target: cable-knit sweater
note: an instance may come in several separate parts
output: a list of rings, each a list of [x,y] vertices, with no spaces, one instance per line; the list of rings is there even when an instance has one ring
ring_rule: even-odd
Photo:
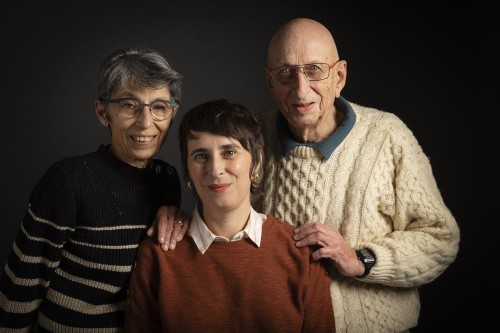
[[[149,168],[140,169],[118,160],[102,144],[97,151],[83,156],[67,158],[52,165],[34,188],[29,199],[29,206],[0,280],[0,332],[29,332],[31,327],[37,327],[39,332],[119,332],[123,326],[125,302],[131,268],[138,246],[161,204],[180,206],[180,183],[178,175],[174,167],[161,160],[152,160]]]
[[[289,154],[284,157],[276,128],[276,110],[259,114],[265,138],[265,153],[266,163],[263,169],[263,196],[253,196],[253,207],[265,214],[272,214],[286,222],[296,225],[312,222],[318,222],[337,228],[350,246],[356,249],[366,247],[372,250],[376,257],[376,262],[369,275],[362,279],[344,276],[332,269],[333,278],[331,289],[337,332],[361,333],[366,332],[401,332],[417,325],[420,308],[418,287],[434,280],[453,262],[458,252],[460,234],[456,221],[444,203],[432,172],[430,163],[413,134],[401,120],[393,114],[347,102],[342,98],[335,103],[344,103],[344,108],[352,107],[357,121],[345,138],[338,143],[330,157],[326,159],[314,148],[304,145],[293,148]]]

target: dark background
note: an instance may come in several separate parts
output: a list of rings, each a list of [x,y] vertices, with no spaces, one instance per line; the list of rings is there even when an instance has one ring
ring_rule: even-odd
[[[1,89],[1,214],[0,264],[3,266],[26,209],[30,190],[52,162],[65,157],[94,151],[100,143],[109,143],[108,130],[99,124],[93,109],[99,66],[104,57],[115,47],[128,44],[144,45],[159,50],[185,78],[180,115],[191,107],[207,100],[225,97],[245,105],[254,111],[275,106],[263,81],[266,47],[271,34],[285,21],[294,17],[307,17],[319,20],[333,32],[341,57],[348,61],[348,80],[342,95],[351,101],[395,113],[412,129],[430,160],[445,202],[456,218],[461,229],[460,251],[456,261],[436,280],[421,288],[422,310],[418,332],[455,331],[471,324],[476,331],[493,323],[493,308],[498,295],[497,278],[498,263],[496,249],[499,219],[496,210],[499,203],[498,179],[500,143],[497,121],[498,105],[492,101],[499,94],[497,57],[492,54],[493,44],[500,39],[493,9],[479,6],[437,8],[421,5],[391,5],[386,2],[367,1],[352,5],[310,0],[298,5],[287,3],[239,3],[235,1],[206,1],[203,5],[187,1],[171,2],[126,1],[96,4],[26,5],[4,2],[0,5]],[[159,156],[175,165],[180,172],[176,121]],[[183,193],[183,209],[191,210],[194,200],[186,187]]]

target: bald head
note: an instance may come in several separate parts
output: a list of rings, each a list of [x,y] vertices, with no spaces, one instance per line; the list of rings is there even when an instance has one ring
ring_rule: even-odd
[[[335,62],[339,59],[337,48],[332,35],[326,27],[317,21],[305,18],[297,18],[289,21],[279,28],[277,32],[272,37],[268,46],[267,61],[268,68],[274,68],[286,65],[299,65],[309,63],[326,63],[331,64]]]

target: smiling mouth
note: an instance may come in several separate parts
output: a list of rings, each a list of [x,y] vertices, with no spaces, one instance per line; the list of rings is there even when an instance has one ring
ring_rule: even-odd
[[[210,185],[207,187],[211,190],[215,192],[222,192],[226,190],[229,186],[229,184],[213,184],[215,185]]]
[[[131,137],[134,141],[141,142],[149,142],[154,139],[155,136],[131,136]]]

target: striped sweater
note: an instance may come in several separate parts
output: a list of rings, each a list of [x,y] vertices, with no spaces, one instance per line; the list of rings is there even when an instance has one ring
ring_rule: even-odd
[[[143,169],[133,167],[115,158],[102,144],[97,151],[86,155],[64,159],[51,166],[32,191],[27,211],[0,280],[0,332],[28,332],[35,327],[41,332],[120,332],[124,319],[124,307],[131,268],[138,246],[161,204],[180,206],[180,183],[178,175],[174,167],[160,160],[153,160],[150,167]]]
[[[375,252],[376,262],[369,275],[362,279],[343,276],[335,271],[331,289],[337,332],[401,332],[417,325],[420,307],[418,287],[434,280],[454,261],[458,251],[460,233],[457,223],[443,201],[432,172],[430,163],[413,134],[398,117],[393,114],[353,104],[340,97],[336,102],[339,109],[356,114],[354,126],[343,139],[333,138],[329,141],[337,144],[330,157],[326,159],[313,147],[302,145],[293,148],[287,156],[283,155],[281,143],[276,125],[278,111],[270,111],[259,114],[265,138],[265,165],[263,169],[263,196],[254,196],[253,208],[265,214],[271,214],[288,223],[299,225],[310,222],[319,222],[338,229],[348,244],[355,249],[366,247]],[[336,130],[332,136],[340,134]]]

